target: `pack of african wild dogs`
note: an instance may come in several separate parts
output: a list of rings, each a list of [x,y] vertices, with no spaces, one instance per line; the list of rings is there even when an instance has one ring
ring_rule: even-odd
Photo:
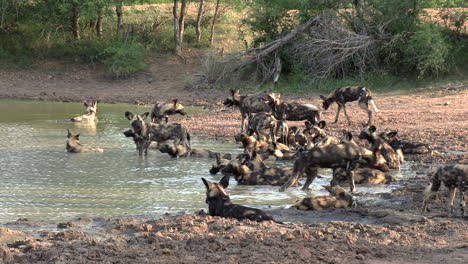
[[[206,188],[206,200],[209,215],[257,221],[274,220],[267,212],[233,203],[226,191],[231,176],[240,185],[266,185],[279,186],[279,191],[283,192],[290,188],[299,188],[306,191],[317,177],[319,168],[333,169],[329,185],[323,187],[331,194],[326,196],[307,197],[295,202],[293,207],[302,210],[325,210],[331,208],[344,208],[358,205],[352,195],[357,189],[359,184],[385,184],[396,180],[388,172],[399,169],[405,154],[418,155],[431,155],[434,151],[431,146],[424,143],[403,141],[399,139],[396,131],[379,131],[373,121],[373,113],[369,106],[376,112],[379,111],[368,88],[357,86],[349,86],[336,89],[327,96],[319,95],[323,105],[318,106],[294,102],[282,101],[280,93],[270,93],[258,95],[241,95],[239,90],[230,89],[230,96],[223,102],[226,107],[237,107],[241,114],[241,123],[240,130],[235,139],[245,151],[234,157],[228,153],[223,154],[204,149],[196,149],[191,146],[189,128],[182,124],[169,122],[169,115],[179,114],[186,115],[183,105],[177,100],[155,104],[151,112],[140,114],[125,112],[124,116],[130,121],[130,128],[122,133],[133,140],[139,155],[146,155],[151,144],[158,150],[175,158],[205,157],[214,159],[212,167],[207,169],[207,173],[214,175],[219,173],[223,175],[220,181],[216,183],[201,179]],[[432,181],[423,192],[422,211],[427,212],[430,203],[437,195],[442,183],[450,192],[449,201],[450,213],[455,216],[465,216],[465,203],[468,185],[468,164],[450,164],[440,167],[432,176]],[[349,125],[351,121],[346,110],[346,103],[355,102],[367,113],[368,119],[360,131],[339,131],[341,137],[330,136],[337,131],[328,131],[326,120],[322,120],[322,112],[327,110],[334,103],[338,104],[334,123],[339,122],[339,114],[342,109]],[[79,134],[73,134],[68,129],[66,148],[69,153],[92,152],[103,152],[103,149],[83,146],[79,140]],[[70,119],[74,122],[97,122],[97,101],[85,102],[86,111],[84,115]],[[274,166],[276,160],[294,160],[292,169]],[[368,142],[368,146],[362,146],[356,143],[354,134],[360,139]],[[303,126],[290,126],[287,121],[303,121]],[[459,205],[455,206],[456,193],[459,192]],[[302,185],[298,182],[302,178],[306,178]],[[349,192],[344,188],[349,186]]]

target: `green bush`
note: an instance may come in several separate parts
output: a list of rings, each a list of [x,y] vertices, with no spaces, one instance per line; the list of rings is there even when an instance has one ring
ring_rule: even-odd
[[[146,70],[148,68],[148,64],[145,63],[145,50],[143,45],[139,43],[130,42],[126,43],[117,42],[112,46],[105,49],[103,53],[105,58],[103,62],[109,72],[117,78],[126,78],[138,72]]]
[[[419,30],[414,33],[407,42],[403,52],[405,57],[404,61],[407,65],[409,67],[417,72],[420,77],[433,76],[437,76],[441,73],[447,72],[450,68],[449,57],[451,50],[451,45],[445,38],[440,28],[431,24],[421,24]]]

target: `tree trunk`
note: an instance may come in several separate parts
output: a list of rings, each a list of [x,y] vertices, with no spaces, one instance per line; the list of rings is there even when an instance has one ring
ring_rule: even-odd
[[[79,26],[80,14],[80,9],[78,6],[74,5],[73,7],[72,5],[72,11],[71,24],[73,35],[75,40],[80,40],[80,30]]]
[[[220,0],[217,0],[216,3],[215,11],[211,27],[210,37],[209,41],[210,45],[213,45],[214,41],[214,34],[215,24],[217,19],[219,8],[219,6]]]
[[[201,22],[203,10],[204,0],[200,0],[200,3],[197,16],[196,27],[196,34],[197,42],[200,42],[201,38]]]
[[[178,0],[174,0],[173,11],[174,32],[174,39],[175,43],[174,52],[175,54],[179,55],[181,49],[181,45],[179,37],[179,26],[178,7]]]
[[[102,8],[99,8],[98,12],[97,16],[98,15],[95,27],[97,36],[100,37],[102,36],[102,27],[103,21],[102,12]]]
[[[186,0],[181,0],[181,8],[179,16],[179,39],[181,47],[183,43],[183,38],[185,26],[185,22],[186,4]],[[183,47],[179,48],[182,49],[182,48]]]
[[[121,29],[123,24],[123,18],[122,5],[122,1],[118,1],[116,8],[117,22],[117,34],[119,34],[121,33]]]

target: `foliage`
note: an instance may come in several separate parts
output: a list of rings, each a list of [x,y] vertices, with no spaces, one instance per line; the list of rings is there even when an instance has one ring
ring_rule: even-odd
[[[103,62],[107,69],[114,77],[119,78],[126,78],[130,76],[135,73],[148,69],[148,64],[145,63],[145,51],[143,45],[139,43],[131,42],[116,42],[113,46],[106,48],[103,53],[106,58]]]

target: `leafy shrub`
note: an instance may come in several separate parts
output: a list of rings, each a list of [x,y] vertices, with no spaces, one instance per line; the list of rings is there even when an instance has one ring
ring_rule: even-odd
[[[117,78],[126,78],[138,72],[146,70],[148,67],[144,60],[145,58],[145,52],[143,44],[131,42],[127,43],[116,42],[113,46],[109,47],[104,50],[104,58],[103,62],[109,72]]]
[[[404,61],[408,66],[416,71],[420,77],[432,76],[436,76],[449,70],[451,66],[448,59],[451,51],[451,46],[444,36],[440,28],[430,24],[421,24],[419,30],[414,33],[406,44],[406,47],[403,51],[405,57]]]

